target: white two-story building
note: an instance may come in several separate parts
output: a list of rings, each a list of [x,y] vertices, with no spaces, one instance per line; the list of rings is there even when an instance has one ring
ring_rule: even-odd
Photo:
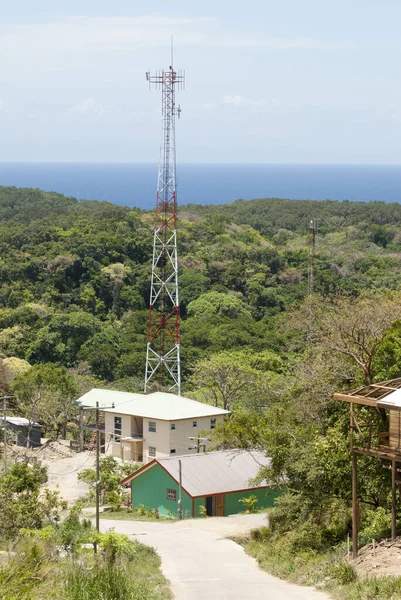
[[[79,399],[78,403],[85,408],[95,408],[97,401],[100,409],[104,414],[104,432],[105,454],[118,457],[124,461],[148,462],[156,458],[174,455],[187,455],[199,451],[195,446],[199,444],[208,448],[210,443],[207,439],[197,440],[200,432],[211,432],[218,422],[223,421],[228,411],[171,393],[155,392],[147,395],[94,388]]]

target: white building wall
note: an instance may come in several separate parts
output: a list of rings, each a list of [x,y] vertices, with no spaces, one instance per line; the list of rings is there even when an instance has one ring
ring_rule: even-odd
[[[143,462],[146,463],[152,461],[154,457],[149,455],[149,447],[156,447],[156,457],[171,456],[171,450],[177,451],[173,454],[180,455],[196,453],[196,449],[189,451],[189,446],[196,445],[196,440],[190,441],[190,437],[196,438],[201,431],[212,432],[212,419],[216,419],[216,423],[224,421],[224,415],[219,415],[215,417],[204,417],[187,419],[174,421],[167,421],[143,418]],[[118,413],[113,413],[105,412],[105,432],[106,454],[121,458],[121,444],[114,440],[114,417],[119,416],[122,420],[122,437],[129,437],[134,432],[132,428],[132,416]],[[129,461],[133,459],[132,450],[130,444],[124,443],[124,460]],[[156,424],[156,432],[149,432],[149,421],[154,421]],[[206,442],[202,441],[201,444],[206,443],[206,450],[211,446],[210,442]],[[171,424],[175,424],[175,429],[171,429]]]
[[[224,415],[213,417],[204,417],[173,421],[169,422],[170,430],[170,442],[169,455],[173,449],[177,451],[173,454],[179,455],[188,454],[193,454],[197,452],[197,449],[189,450],[189,446],[196,446],[196,440],[190,441],[190,437],[196,438],[201,431],[213,432],[211,420],[212,419],[216,419],[216,424],[224,420]],[[207,441],[201,441],[201,444],[206,444],[206,450],[210,447],[211,443]],[[171,424],[175,424],[175,429],[171,429]],[[204,450],[201,447],[201,452]]]
[[[161,420],[143,418],[143,435],[144,439],[143,448],[143,459],[144,463],[149,462],[155,458],[154,456],[149,456],[149,447],[153,447],[156,448],[156,457],[166,456],[170,455],[170,427],[169,422]],[[152,421],[156,423],[156,432],[149,432],[149,422],[153,422]]]

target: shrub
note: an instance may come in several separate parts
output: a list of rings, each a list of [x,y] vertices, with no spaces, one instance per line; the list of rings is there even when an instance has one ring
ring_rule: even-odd
[[[237,501],[241,503],[242,503],[247,513],[255,513],[256,511],[256,504],[258,503],[258,499],[256,495],[250,495],[252,496],[245,497]]]
[[[329,574],[335,582],[341,585],[345,585],[351,583],[357,579],[357,575],[355,569],[348,563],[343,562],[330,568]]]
[[[366,525],[361,529],[360,542],[363,545],[370,542],[373,539],[379,539],[384,537],[390,533],[391,529],[391,514],[381,507],[379,507],[374,510],[368,511],[365,517]]]
[[[272,532],[270,528],[271,527],[266,526],[256,529],[252,529],[250,533],[251,539],[255,540],[256,541],[266,541],[270,539],[272,535]]]

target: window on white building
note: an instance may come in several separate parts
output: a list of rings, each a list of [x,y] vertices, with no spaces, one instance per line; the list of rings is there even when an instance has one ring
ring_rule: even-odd
[[[171,449],[170,452],[170,454],[175,454],[176,453],[176,449]]]
[[[153,447],[149,446],[148,451],[149,458],[150,457],[156,457],[156,447]]]
[[[120,417],[116,417],[115,415],[114,420],[114,437],[115,441],[119,442],[121,437],[122,431],[122,418]]]
[[[176,425],[173,423],[172,422],[170,426],[171,430],[175,430],[176,429]]]
[[[156,422],[154,421],[149,421],[148,424],[148,431],[151,432],[156,432]]]
[[[193,425],[191,426],[196,427],[197,427],[197,421],[193,421]]]
[[[176,490],[170,489],[166,489],[166,498],[167,500],[171,500],[176,501]]]
[[[216,427],[216,418],[212,418],[210,422],[211,422],[210,428],[213,429]]]

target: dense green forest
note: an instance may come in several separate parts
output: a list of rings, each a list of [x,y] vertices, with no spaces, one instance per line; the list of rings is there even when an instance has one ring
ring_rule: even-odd
[[[273,459],[266,475],[286,490],[270,518],[270,529],[254,552],[275,556],[280,552],[310,556],[343,543],[350,528],[351,481],[348,448],[349,413],[331,399],[334,391],[401,375],[401,204],[260,199],[219,206],[180,206],[179,214],[180,289],[183,379],[184,394],[231,409],[231,419],[216,429],[215,444],[240,448],[260,448]],[[153,213],[103,202],[81,201],[54,193],[5,187],[0,188],[0,384],[3,392],[12,392],[15,412],[41,420],[48,435],[76,435],[75,397],[95,385],[139,392],[143,386],[152,243]],[[373,459],[363,458],[360,478],[361,502],[361,543],[388,532],[391,473]],[[308,296],[308,228],[311,219],[318,219],[319,231],[316,241],[313,302]]]

